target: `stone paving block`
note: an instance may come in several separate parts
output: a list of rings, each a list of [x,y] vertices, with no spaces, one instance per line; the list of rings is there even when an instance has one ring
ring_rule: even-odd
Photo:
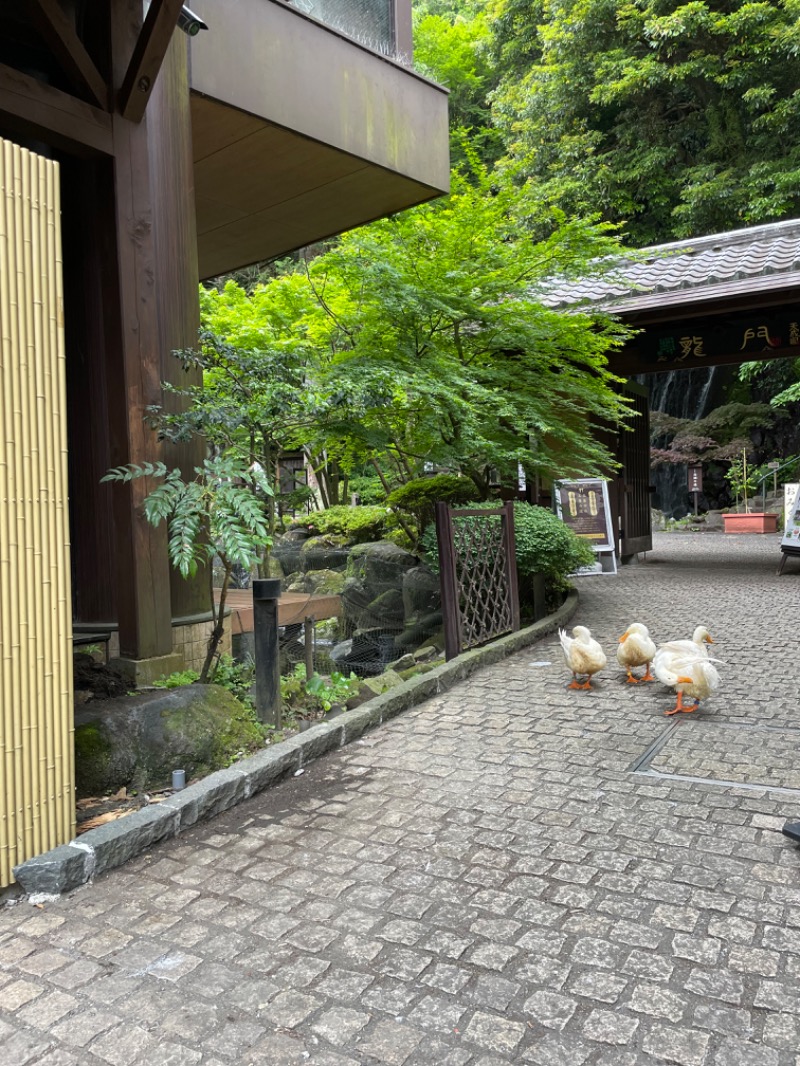
[[[769,635],[796,622],[794,586],[775,576],[774,542],[719,536],[660,536],[652,557],[609,578],[582,578],[579,615],[610,650],[631,618],[644,618],[658,641],[686,636],[703,620],[718,639],[724,694],[678,724],[662,756],[700,767],[707,783],[655,777],[629,770],[668,726],[660,686],[626,686],[612,659],[592,694],[568,692],[557,637],[547,633],[537,647],[478,669],[474,654],[441,674],[429,701],[402,713],[397,690],[377,705],[380,727],[366,707],[344,715],[311,739],[328,752],[295,779],[306,734],[283,749],[265,750],[211,783],[210,796],[181,795],[172,814],[185,817],[182,833],[44,910],[0,909],[0,991],[15,1008],[0,1019],[0,1059],[56,1066],[159,1065],[453,1066],[645,1066],[661,1062],[692,1066],[800,1066],[800,891],[798,850],[780,834],[787,796],[740,787],[774,765],[796,767],[796,683]],[[753,668],[764,678],[758,707],[744,700]],[[756,594],[770,612],[741,612]],[[750,755],[742,735],[767,739]],[[252,796],[247,805],[221,810],[239,794]],[[210,812],[223,810],[212,822],[196,821],[203,806]],[[739,775],[737,788],[719,783],[728,771]],[[352,744],[338,747],[349,721]]]

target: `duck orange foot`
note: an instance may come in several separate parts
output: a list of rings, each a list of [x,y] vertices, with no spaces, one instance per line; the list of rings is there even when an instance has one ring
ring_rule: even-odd
[[[589,677],[584,683],[578,683],[577,678],[573,678],[573,681],[568,684],[567,687],[568,689],[579,690],[591,690],[591,682]]]

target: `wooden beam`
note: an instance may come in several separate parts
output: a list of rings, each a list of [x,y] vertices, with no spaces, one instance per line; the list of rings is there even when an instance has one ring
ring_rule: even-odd
[[[118,110],[125,119],[138,123],[142,118],[177,24],[183,0],[151,0],[145,21],[135,47],[119,93]]]
[[[76,91],[104,110],[109,110],[109,88],[77,34],[73,25],[57,0],[30,0],[31,16],[37,29]]]
[[[48,143],[77,154],[113,154],[113,140],[111,116],[106,112],[94,107],[13,68],[0,64],[0,114],[7,125],[28,136],[39,137]]]

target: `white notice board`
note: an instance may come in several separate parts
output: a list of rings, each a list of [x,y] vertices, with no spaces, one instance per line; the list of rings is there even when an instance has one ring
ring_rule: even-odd
[[[785,527],[781,545],[781,549],[800,553],[800,493],[797,485],[786,485],[785,490],[788,507]],[[789,488],[794,488],[793,501],[789,502]]]

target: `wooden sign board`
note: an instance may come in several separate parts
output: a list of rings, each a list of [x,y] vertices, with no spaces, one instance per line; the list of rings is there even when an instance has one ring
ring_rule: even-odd
[[[570,481],[559,481],[554,484],[554,497],[557,515],[577,536],[589,542],[598,556],[596,564],[577,571],[578,576],[596,573],[616,573],[615,541],[607,482],[601,479],[578,479]]]

